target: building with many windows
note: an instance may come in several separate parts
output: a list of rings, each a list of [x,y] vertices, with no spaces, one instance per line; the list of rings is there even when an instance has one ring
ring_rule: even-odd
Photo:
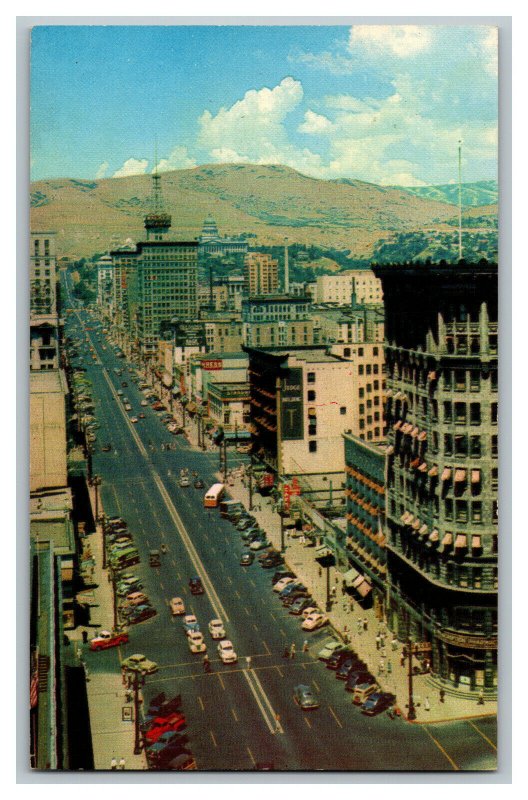
[[[246,292],[249,296],[258,295],[276,294],[279,288],[278,260],[273,258],[270,254],[258,252],[250,252],[246,254],[244,261],[244,272]]]
[[[239,239],[232,237],[220,236],[217,225],[210,214],[205,220],[203,226],[199,239],[199,256],[218,256],[231,255],[237,253],[245,254],[248,250],[248,242],[244,239]]]
[[[113,307],[114,289],[113,285],[114,275],[114,267],[111,255],[104,255],[96,262],[95,267],[97,271],[97,304],[103,315],[109,320],[113,320]]]
[[[30,370],[57,370],[59,366],[59,313],[57,297],[57,257],[55,245],[55,233],[50,231],[35,232],[30,233]]]
[[[292,297],[285,295],[271,295],[267,296],[253,296],[242,301],[242,314],[244,343],[251,347],[278,347],[314,344],[314,324],[310,314],[310,301],[306,296]]]
[[[316,280],[316,288],[314,301],[318,303],[331,303],[339,305],[349,305],[354,292],[359,302],[365,304],[382,304],[383,296],[381,282],[369,268],[362,270],[349,270],[335,274],[318,276]]]
[[[387,389],[386,418],[388,426],[387,517],[387,563],[389,578],[389,623],[402,639],[429,643],[432,673],[437,679],[459,691],[481,690],[494,694],[497,674],[498,429],[497,394],[497,265],[484,262],[469,264],[462,261],[457,264],[413,264],[378,266],[373,269],[382,282],[385,300]]]

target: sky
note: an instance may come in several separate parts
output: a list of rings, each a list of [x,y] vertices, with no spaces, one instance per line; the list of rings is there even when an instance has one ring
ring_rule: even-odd
[[[497,32],[493,26],[348,25],[344,26],[45,26],[33,28],[31,59],[31,180],[65,177],[91,180],[187,168],[210,163],[284,164],[315,178],[361,180],[382,185],[421,186],[456,182],[458,174],[458,145],[462,142],[463,182],[497,179]]]

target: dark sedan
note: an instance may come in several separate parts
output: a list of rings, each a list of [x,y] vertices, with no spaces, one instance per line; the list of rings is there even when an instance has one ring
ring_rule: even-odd
[[[348,659],[354,656],[354,653],[348,648],[343,650],[334,652],[327,661],[326,665],[328,669],[335,670],[339,669],[343,662]]]
[[[367,671],[358,671],[360,670],[349,673],[345,686],[346,691],[354,692],[356,686],[363,684],[372,684],[376,682],[376,679]]]
[[[130,615],[127,620],[129,625],[136,624],[146,620],[156,615],[157,613],[156,609],[151,606],[141,605],[136,607]]]
[[[312,598],[301,597],[297,597],[291,604],[289,609],[289,613],[293,615],[300,615],[304,610],[304,609],[313,605],[313,601]]]
[[[393,705],[396,699],[394,695],[389,693],[381,692],[371,694],[363,704],[361,708],[361,712],[366,715],[373,716],[387,709]]]
[[[347,680],[350,673],[359,671],[360,670],[366,670],[366,664],[355,656],[351,656],[344,659],[336,670],[336,678],[342,680]]]

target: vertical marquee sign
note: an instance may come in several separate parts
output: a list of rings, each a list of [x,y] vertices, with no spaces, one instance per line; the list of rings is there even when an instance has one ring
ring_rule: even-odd
[[[283,378],[281,392],[281,436],[282,440],[300,440],[304,439],[303,422],[303,377],[301,368],[291,368],[287,376]]]

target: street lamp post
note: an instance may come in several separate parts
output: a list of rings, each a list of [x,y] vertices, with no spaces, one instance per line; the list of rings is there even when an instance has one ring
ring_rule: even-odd
[[[326,568],[326,605],[325,607],[327,612],[331,611],[332,607],[332,603],[330,593],[330,568],[329,564]]]
[[[412,662],[413,654],[413,644],[410,636],[407,641],[408,653],[408,692],[409,696],[408,701],[408,720],[412,721],[416,719],[416,713],[413,692],[413,666]]]
[[[99,493],[98,491],[102,481],[100,476],[95,475],[92,480],[92,484],[95,490],[95,519],[97,523],[99,517],[98,510],[98,505]]]
[[[134,750],[134,755],[139,755],[142,750],[141,734],[139,716],[139,690],[145,685],[145,673],[138,670],[124,670],[129,681],[132,673],[132,686],[134,701],[134,727],[135,731]]]
[[[87,477],[89,484],[92,479],[92,461],[93,449],[89,441],[86,448],[87,458]]]
[[[247,473],[249,480],[249,506],[248,510],[251,511],[253,510],[253,471],[251,463],[247,469]]]

